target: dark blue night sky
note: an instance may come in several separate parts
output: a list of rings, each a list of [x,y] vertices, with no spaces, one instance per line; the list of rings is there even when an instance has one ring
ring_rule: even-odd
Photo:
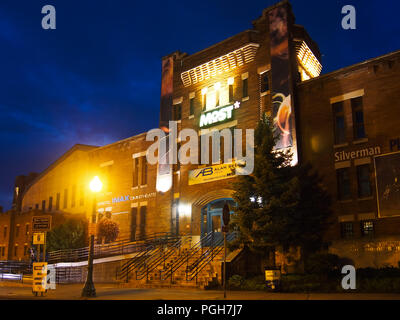
[[[13,184],[15,176],[43,170],[76,143],[103,145],[158,127],[160,95],[161,57],[177,50],[191,54],[251,27],[251,22],[260,16],[263,9],[277,2],[273,0],[223,1],[219,0],[185,1],[126,1],[48,0],[44,1],[30,0],[0,0],[0,146],[2,151],[0,161],[0,204],[7,210],[11,205]],[[324,73],[400,49],[399,1],[389,0],[336,1],[332,0],[292,0],[296,23],[304,25],[313,39],[319,44],[323,59]],[[355,5],[357,12],[357,29],[349,31],[341,28],[341,7],[347,4]],[[57,30],[43,30],[41,26],[41,7],[47,4],[55,5],[57,15]]]

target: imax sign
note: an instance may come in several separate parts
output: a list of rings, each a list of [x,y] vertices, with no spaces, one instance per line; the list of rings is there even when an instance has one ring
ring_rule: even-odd
[[[236,103],[208,111],[207,111],[201,114],[200,119],[199,127],[202,128],[221,123],[228,120],[232,119],[233,115],[233,110],[239,108],[240,106],[240,102],[234,102]]]

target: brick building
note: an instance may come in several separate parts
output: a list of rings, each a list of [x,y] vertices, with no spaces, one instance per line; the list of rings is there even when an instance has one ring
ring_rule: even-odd
[[[162,58],[160,127],[170,132],[169,139],[181,148],[188,140],[178,135],[184,129],[193,129],[198,133],[197,142],[206,141],[213,129],[230,131],[237,129],[254,129],[265,112],[273,117],[277,128],[279,149],[290,149],[294,155],[294,162],[310,162],[321,175],[334,200],[333,209],[337,223],[328,231],[327,238],[333,241],[330,251],[355,259],[357,266],[395,264],[399,261],[400,243],[398,228],[400,208],[397,165],[400,142],[400,128],[398,124],[399,76],[400,52],[396,52],[320,76],[322,65],[318,46],[303,27],[295,23],[290,4],[285,0],[264,10],[259,18],[254,21],[252,28],[194,54],[176,52]],[[97,197],[98,218],[106,216],[118,222],[120,227],[120,239],[135,239],[159,232],[170,232],[183,235],[190,234],[198,238],[212,231],[221,232],[223,202],[228,201],[234,206],[232,182],[236,179],[230,169],[237,161],[233,154],[224,164],[225,149],[221,148],[218,159],[207,156],[207,163],[162,165],[148,163],[145,154],[154,141],[146,141],[146,132],[136,136],[101,147],[76,145],[30,183],[22,192],[17,192],[14,202],[19,203],[12,212],[0,214],[0,225],[14,230],[17,226],[12,216],[29,216],[33,210],[55,214],[91,214],[91,199],[87,185],[91,177],[98,175],[103,183],[103,189]],[[12,253],[13,239],[0,233],[0,248]],[[172,135],[171,120],[175,121],[177,136]],[[8,254],[8,259],[22,258],[18,255]],[[26,222],[19,222],[19,228],[26,229]],[[23,246],[28,242],[21,240],[17,246]],[[194,157],[201,161],[201,154]]]

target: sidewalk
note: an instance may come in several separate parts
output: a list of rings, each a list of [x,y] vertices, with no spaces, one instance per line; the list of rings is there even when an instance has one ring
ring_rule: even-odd
[[[155,289],[121,288],[113,284],[95,284],[97,296],[94,300],[223,300],[223,291],[215,290],[179,289]],[[269,293],[261,291],[227,291],[227,300],[400,300],[400,294],[364,293],[335,293],[331,294],[321,293],[313,293],[309,294],[303,293]],[[53,300],[84,300],[87,298],[81,298],[81,292],[84,284],[78,284],[58,285],[56,290],[51,290],[43,297],[37,297],[33,296],[30,285],[0,282],[0,299],[27,299],[44,300],[48,299]]]

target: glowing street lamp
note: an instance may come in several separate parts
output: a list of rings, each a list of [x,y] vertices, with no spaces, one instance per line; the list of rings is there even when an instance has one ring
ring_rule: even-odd
[[[89,241],[88,264],[88,270],[86,282],[84,287],[82,291],[82,297],[96,297],[96,292],[93,281],[93,267],[94,245],[94,235],[93,231],[90,235]],[[91,223],[94,224],[96,220],[97,204],[96,194],[101,191],[102,187],[102,183],[98,176],[95,176],[90,183],[89,186],[93,194],[93,202],[92,219]]]
[[[91,191],[95,193],[100,192],[102,188],[102,183],[97,175],[92,180],[89,185]]]

